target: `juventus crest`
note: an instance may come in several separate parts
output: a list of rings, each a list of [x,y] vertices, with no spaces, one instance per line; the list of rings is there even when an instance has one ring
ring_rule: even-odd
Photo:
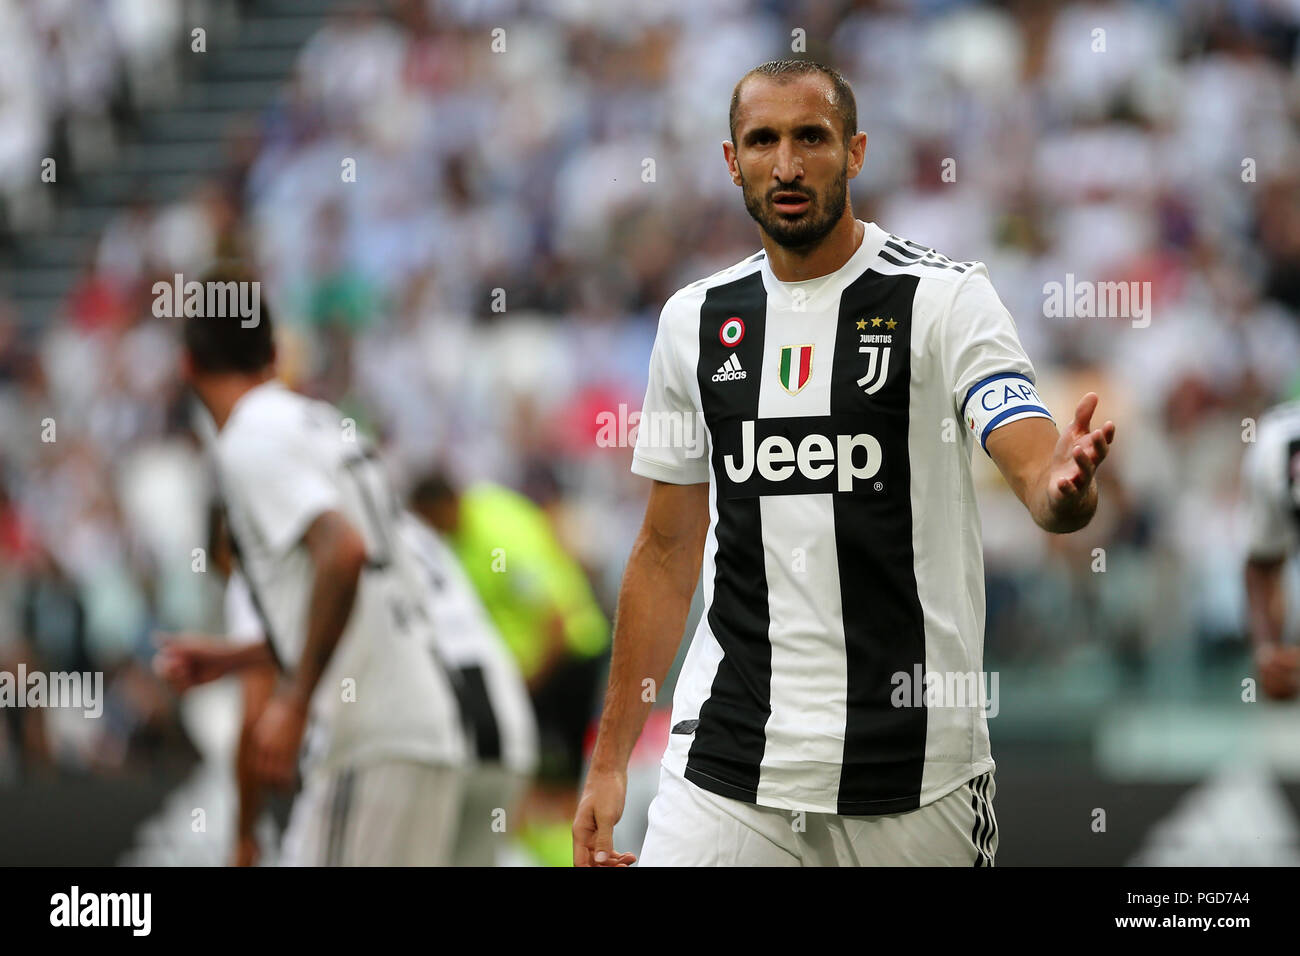
[[[874,395],[886,382],[888,375],[893,332],[899,324],[892,316],[887,321],[878,315],[869,320],[864,317],[857,320],[856,327],[859,332],[859,353],[866,356],[867,366],[864,375],[858,379],[857,383],[867,395]],[[879,332],[866,331],[870,329],[879,329]]]
[[[859,346],[859,352],[867,355],[867,368],[865,374],[857,380],[857,384],[863,388],[866,394],[873,395],[883,386],[887,378],[889,365],[891,346]]]

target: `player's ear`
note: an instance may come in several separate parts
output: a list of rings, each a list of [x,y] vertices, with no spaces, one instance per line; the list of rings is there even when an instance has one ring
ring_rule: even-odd
[[[865,164],[865,152],[867,141],[867,134],[860,130],[850,138],[849,145],[848,168],[847,172],[849,178],[854,178],[861,170]]]
[[[728,140],[722,142],[724,156],[733,184],[741,187],[743,183],[740,173],[737,160],[737,152],[734,144]]]

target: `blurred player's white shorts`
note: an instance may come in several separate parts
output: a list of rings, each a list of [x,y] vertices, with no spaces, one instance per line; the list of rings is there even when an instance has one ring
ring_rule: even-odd
[[[992,866],[999,836],[991,802],[995,791],[992,772],[981,774],[935,802],[909,812],[875,816],[850,816],[778,809],[746,803],[706,791],[662,767],[659,790],[650,807],[648,831],[638,860],[641,866]]]
[[[458,768],[393,760],[310,774],[293,805],[283,841],[281,866],[437,866],[450,864],[464,785],[464,772]]]
[[[506,825],[515,822],[517,805],[527,785],[528,776],[507,769],[498,763],[478,765],[467,772],[455,838],[452,865],[491,867],[499,865],[501,853],[517,828]]]

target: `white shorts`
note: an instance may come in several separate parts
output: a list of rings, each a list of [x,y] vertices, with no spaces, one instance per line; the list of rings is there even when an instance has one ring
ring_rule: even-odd
[[[852,816],[777,809],[751,804],[707,792],[665,768],[661,770],[660,789],[649,809],[649,824],[638,865],[648,866],[992,866],[999,836],[991,803],[995,790],[992,772],[983,773],[931,804],[908,812],[871,816]]]
[[[293,805],[283,841],[281,866],[438,866],[450,863],[464,782],[462,769],[404,761],[388,761],[310,774]]]
[[[457,824],[451,864],[455,866],[496,867],[501,853],[518,829],[518,805],[529,780],[528,776],[512,771],[496,763],[477,766],[467,772]]]

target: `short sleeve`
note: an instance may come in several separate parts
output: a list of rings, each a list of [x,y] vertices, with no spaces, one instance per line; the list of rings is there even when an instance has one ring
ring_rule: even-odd
[[[987,437],[998,427],[1031,417],[1052,418],[1037,390],[1033,367],[1021,344],[1013,319],[994,289],[983,264],[976,263],[970,272],[960,280],[941,322],[941,349],[945,380],[952,393],[955,410],[965,425],[979,440],[987,453]]]
[[[649,366],[648,384],[637,428],[637,436],[631,471],[641,476],[677,484],[701,483],[709,480],[706,439],[703,422],[691,397],[688,374],[693,372],[682,367],[674,339],[682,332],[671,322],[676,303],[671,298],[662,311]]]
[[[1261,429],[1258,442],[1248,446],[1242,465],[1242,485],[1247,554],[1249,558],[1267,561],[1285,559],[1297,545],[1297,531],[1288,496],[1290,462],[1275,441]]]
[[[338,486],[318,463],[320,459],[303,447],[299,436],[256,432],[242,434],[221,449],[220,458],[224,490],[230,498],[237,500],[261,541],[275,554],[283,554],[299,542],[314,519],[325,511],[341,509],[341,498]]]
[[[224,617],[225,631],[231,642],[240,645],[256,644],[265,641],[264,627],[254,605],[247,582],[242,573],[236,570],[229,576],[224,598]]]

